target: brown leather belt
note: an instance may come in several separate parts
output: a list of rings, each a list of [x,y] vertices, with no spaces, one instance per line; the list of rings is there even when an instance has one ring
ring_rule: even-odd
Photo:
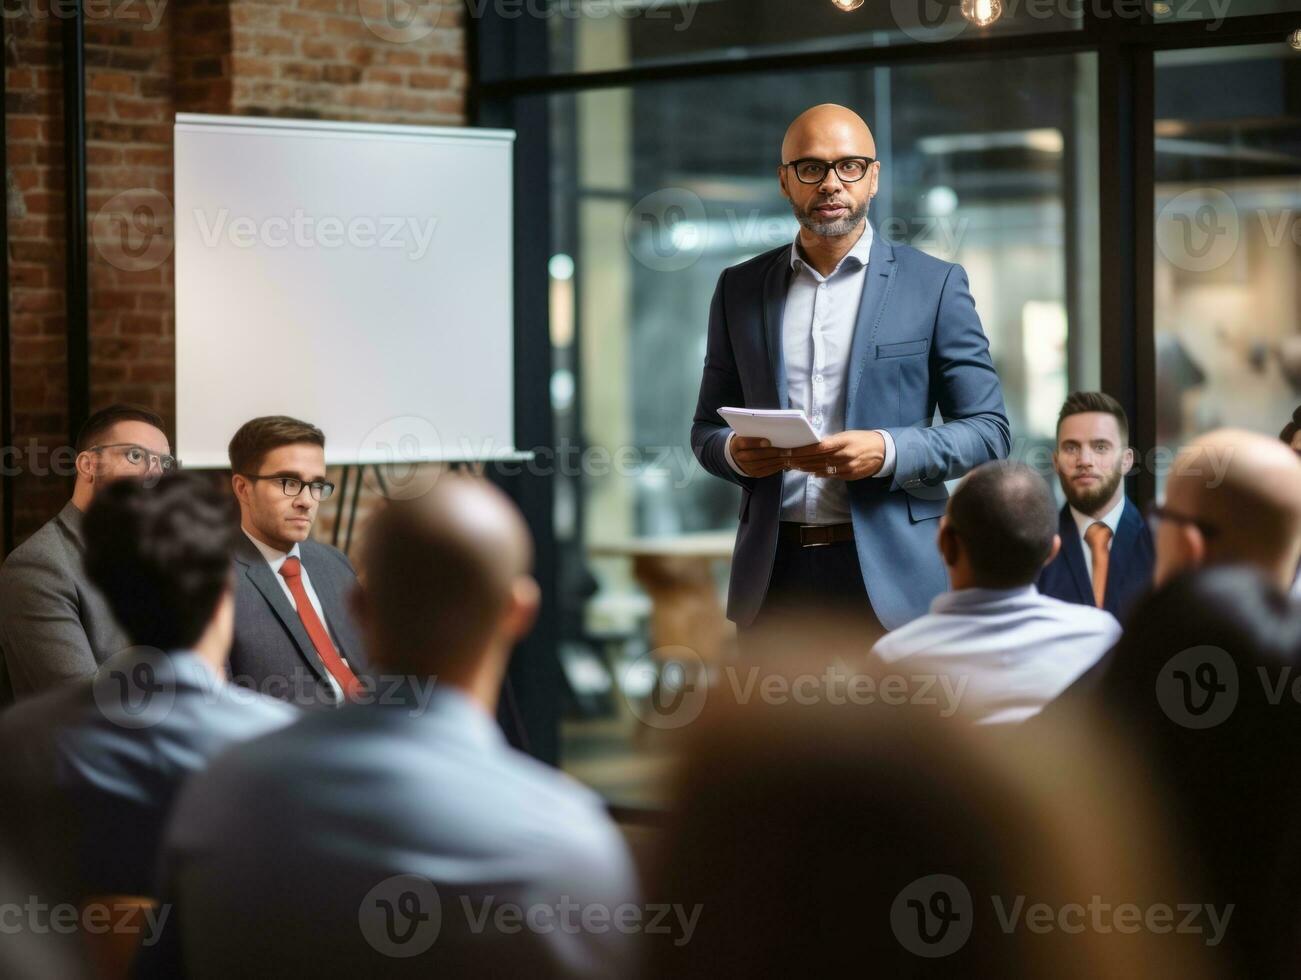
[[[779,522],[779,538],[783,543],[796,544],[801,547],[819,547],[837,543],[853,541],[854,537],[852,523],[828,525],[807,525],[790,522]]]

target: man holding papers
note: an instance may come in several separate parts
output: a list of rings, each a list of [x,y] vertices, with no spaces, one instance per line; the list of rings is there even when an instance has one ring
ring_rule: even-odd
[[[800,115],[786,131],[777,178],[801,226],[798,240],[723,271],[712,301],[705,364],[692,433],[693,450],[706,470],[743,488],[727,615],[745,628],[784,608],[810,606],[872,617],[889,630],[920,616],[948,584],[934,541],[948,495],[944,484],[982,463],[1007,456],[1011,442],[1001,391],[963,268],[877,237],[865,218],[881,172],[872,135],[862,119],[844,106],[819,105]],[[790,445],[790,419],[766,417],[761,409],[799,412],[811,428],[806,445]],[[720,409],[750,409],[727,424]],[[944,422],[932,424],[937,405]]]

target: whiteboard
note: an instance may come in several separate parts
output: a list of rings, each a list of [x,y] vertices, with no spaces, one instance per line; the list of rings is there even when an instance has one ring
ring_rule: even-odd
[[[513,131],[384,125],[177,114],[175,127],[175,228],[177,453],[187,467],[225,467],[229,440],[241,423],[261,415],[291,415],[324,430],[328,464],[493,458],[514,456],[512,242]]]

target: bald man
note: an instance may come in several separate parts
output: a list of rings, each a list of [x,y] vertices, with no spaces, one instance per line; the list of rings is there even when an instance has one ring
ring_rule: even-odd
[[[866,217],[882,171],[871,132],[859,115],[839,105],[818,105],[796,117],[785,134],[776,178],[801,227],[796,240],[722,272],[712,300],[702,383],[692,431],[692,446],[704,469],[741,487],[740,525],[733,556],[728,615],[742,628],[753,627],[786,609],[812,606],[855,615],[893,629],[923,614],[949,583],[934,544],[937,524],[947,505],[944,482],[1010,452],[1010,435],[1001,390],[963,268],[878,237]],[[801,409],[819,441],[793,449],[772,448],[763,439],[737,436],[717,413],[720,407]]]
[[[620,977],[632,974],[632,935],[615,927],[621,907],[637,902],[638,890],[627,849],[599,798],[560,773],[511,749],[493,719],[511,648],[530,628],[538,606],[538,587],[530,575],[532,545],[522,518],[507,498],[485,481],[446,475],[422,498],[391,503],[367,529],[356,610],[378,683],[337,711],[316,713],[278,738],[250,742],[251,751],[229,754],[182,794],[163,855],[170,896],[177,904],[187,976],[199,980],[240,975],[335,977],[475,976]]]
[[[1199,437],[1180,450],[1168,478],[1164,503],[1153,510],[1157,517],[1155,581],[1158,587],[1184,569],[1205,565],[1242,564],[1257,568],[1284,590],[1294,590],[1301,558],[1301,459],[1280,441],[1244,430],[1220,429]]]

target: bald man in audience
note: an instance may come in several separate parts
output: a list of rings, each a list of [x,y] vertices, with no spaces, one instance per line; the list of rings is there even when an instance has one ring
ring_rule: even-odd
[[[177,905],[186,971],[191,980],[243,975],[325,977],[626,977],[631,973],[632,936],[612,924],[637,912],[638,889],[626,846],[599,798],[567,777],[509,747],[493,718],[511,650],[532,626],[540,594],[530,572],[532,546],[521,515],[502,493],[484,481],[445,475],[428,495],[388,505],[367,530],[356,611],[380,685],[334,712],[313,713],[293,728],[230,753],[183,794],[165,850],[165,869]]]
[[[1238,564],[1256,567],[1284,590],[1293,589],[1301,553],[1301,459],[1278,440],[1244,430],[1220,429],[1199,437],[1180,450],[1167,481],[1165,499],[1153,512],[1157,522],[1155,584],[1161,585],[1183,569],[1207,565]]]

